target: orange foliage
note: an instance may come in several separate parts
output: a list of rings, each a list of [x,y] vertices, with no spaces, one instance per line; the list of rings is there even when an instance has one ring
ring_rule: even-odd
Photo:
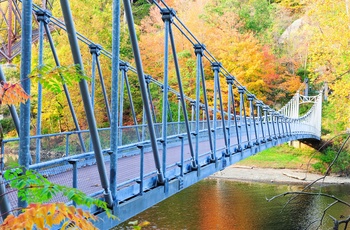
[[[253,33],[247,32],[242,32],[242,22],[237,14],[229,11],[222,14],[207,11],[206,6],[212,2],[203,0],[201,1],[179,1],[170,6],[177,10],[178,17],[182,20],[191,31],[223,65],[240,83],[246,86],[248,90],[266,103],[271,104],[280,99],[283,100],[286,96],[290,96],[300,87],[300,78],[290,73],[285,66],[281,66],[281,61],[272,52],[270,48],[261,44],[259,40],[255,38]],[[145,67],[145,71],[160,81],[162,81],[163,72],[164,44],[164,23],[157,7],[153,7],[150,12],[150,16],[145,18],[141,27],[140,46]],[[174,36],[185,92],[187,96],[194,98],[196,75],[196,64],[193,46],[173,25]],[[205,61],[204,66],[207,79],[207,87],[209,98],[212,98],[213,74],[209,63]],[[171,52],[170,51],[169,58],[170,62],[169,77],[170,86],[177,89],[175,74]],[[227,83],[221,77],[221,84],[223,92],[223,96],[226,97]]]
[[[68,227],[78,227],[78,229],[98,229],[88,220],[96,220],[98,218],[88,212],[83,211],[82,209],[78,209],[73,206],[68,206],[63,203],[49,203],[47,204],[30,204],[24,211],[24,212],[16,217],[12,215],[8,216],[0,227],[5,230],[24,229],[33,229],[34,225],[38,229],[49,229],[55,225],[59,225],[63,222],[61,229],[65,229]]]
[[[23,89],[19,83],[12,83],[2,82],[0,86],[0,105],[4,104],[9,105],[13,105],[21,103],[23,103],[31,97],[23,90]]]

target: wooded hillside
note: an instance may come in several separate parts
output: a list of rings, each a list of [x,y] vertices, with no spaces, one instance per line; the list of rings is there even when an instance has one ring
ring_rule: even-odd
[[[181,19],[192,32],[242,84],[246,85],[249,90],[266,103],[278,109],[295,93],[305,78],[309,79],[311,90],[318,90],[326,81],[331,90],[329,101],[325,103],[324,134],[340,132],[349,127],[349,43],[350,16],[348,0],[264,0],[198,0],[194,1],[178,0],[167,0],[167,4],[174,8]],[[134,11],[145,72],[156,79],[162,79],[163,63],[164,24],[157,8],[144,0],[133,1]],[[112,2],[84,0],[85,1],[70,1],[77,31],[100,44],[107,50],[111,50]],[[70,113],[63,94],[56,94],[45,91],[43,109],[43,132],[54,132],[74,129],[73,122],[63,115]],[[176,33],[177,48],[183,76],[187,95],[194,98],[195,57],[192,45],[185,42],[183,37]],[[64,66],[72,63],[68,45],[65,38],[66,34],[57,29],[53,34],[58,54],[65,57],[60,63]],[[121,28],[121,57],[126,61],[133,63],[132,51],[129,42],[127,27],[124,23],[123,8],[122,6]],[[101,91],[96,91],[96,116],[100,123],[108,125],[105,109],[101,107],[103,97]],[[71,92],[82,129],[86,127],[81,100],[77,88]],[[104,76],[111,76],[111,61],[101,57]],[[141,116],[142,105],[140,96],[134,96],[137,113]],[[55,0],[52,14],[58,18],[62,18],[59,5]],[[84,62],[87,76],[91,75],[90,71],[91,61],[87,58]],[[132,91],[138,93],[137,80],[131,77]],[[175,88],[175,71],[171,70],[170,85]],[[37,51],[33,50],[33,69],[37,64]],[[212,72],[209,65],[205,65],[206,76],[211,76]],[[151,87],[151,93],[158,95],[159,88]],[[33,86],[33,105],[35,102],[36,86]],[[44,59],[52,60],[50,53],[45,53]],[[109,93],[111,83],[108,79],[105,83]],[[125,117],[124,124],[132,123],[131,118]],[[85,48],[81,52],[88,55],[89,50]],[[49,60],[45,65],[55,65]],[[15,77],[16,73],[6,73]],[[18,60],[14,59],[14,64],[18,64]],[[36,116],[35,108],[32,115]],[[159,107],[161,103],[154,103]]]

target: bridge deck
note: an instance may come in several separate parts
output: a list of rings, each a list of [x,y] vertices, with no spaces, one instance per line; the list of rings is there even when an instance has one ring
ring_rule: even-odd
[[[97,165],[93,163],[87,165],[79,168],[77,174],[78,182],[78,186],[77,188],[87,194],[95,194],[103,190],[100,181]],[[122,157],[118,159],[117,176],[117,180],[118,184],[122,184],[140,177],[140,154],[136,154],[134,155]],[[54,183],[71,187],[73,182],[73,170],[68,170],[73,168],[69,165],[67,169],[57,174],[53,173],[55,169],[50,169],[51,173],[56,174],[47,176],[47,179]],[[181,146],[175,146],[167,148],[166,165],[175,165],[176,163],[180,163],[181,151]],[[152,151],[148,151],[144,153],[144,175],[151,175],[156,171]],[[210,147],[208,141],[205,140],[200,142],[200,152],[210,152]],[[189,161],[191,158],[188,145],[184,144],[184,157],[185,161]],[[9,195],[13,207],[17,207],[17,197],[15,192]],[[105,166],[107,171],[107,175],[109,178],[109,173],[110,163],[106,157]],[[67,202],[67,200],[63,197],[56,197],[55,201]],[[223,138],[217,142],[223,144]],[[162,157],[162,149],[159,152]],[[127,184],[121,187],[129,186]]]
[[[180,176],[180,167],[176,166],[181,162],[181,145],[178,144],[167,148],[166,161],[167,169],[166,174],[170,184],[165,186],[156,184],[156,171],[152,151],[146,151],[144,155],[144,182],[142,193],[140,191],[140,183],[136,183],[140,178],[140,154],[133,155],[122,157],[118,159],[117,175],[118,189],[117,197],[119,204],[115,214],[121,219],[116,223],[110,223],[108,219],[102,214],[101,228],[114,226],[153,205],[171,195],[224,168],[227,166],[265,149],[282,143],[291,140],[309,137],[306,135],[293,135],[295,136],[283,137],[244,149],[242,152],[225,157],[222,153],[225,145],[224,140],[221,138],[216,141],[217,151],[214,155],[218,158],[216,162],[209,162],[208,159],[210,151],[210,146],[208,140],[203,140],[198,143],[199,153],[206,153],[199,156],[200,168],[194,171],[189,168],[191,157],[188,144],[186,142],[183,147],[184,161],[184,174]],[[98,170],[96,164],[89,164],[78,169],[78,188],[87,194],[94,194],[98,197],[102,195],[103,188],[101,186]],[[73,182],[73,173],[72,166],[67,163],[68,168],[55,175],[48,176],[49,180],[55,183],[71,187]],[[17,197],[14,191],[10,196],[11,203],[15,208],[17,205]],[[142,201],[142,205],[139,204],[138,197],[144,197],[149,193],[149,202]],[[233,135],[230,140],[232,148],[237,145],[237,139]],[[54,201],[68,202],[67,198],[61,197],[56,197]],[[106,157],[105,167],[109,172],[109,166],[108,157]],[[243,138],[243,142],[246,142],[246,138]],[[162,149],[159,154],[162,156]]]

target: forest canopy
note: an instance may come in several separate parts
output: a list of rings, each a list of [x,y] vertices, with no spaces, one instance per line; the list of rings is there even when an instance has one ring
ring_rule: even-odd
[[[323,110],[332,111],[324,116],[324,133],[341,131],[349,127],[349,44],[350,14],[348,0],[242,0],[166,0],[167,4],[176,10],[176,14],[192,32],[238,81],[265,103],[278,109],[290,99],[305,79],[309,79],[311,89],[316,92],[327,81],[331,94]],[[132,1],[141,54],[145,72],[155,79],[162,79],[163,73],[164,23],[156,6],[150,4],[145,0]],[[97,42],[105,49],[111,51],[112,45],[112,1],[71,1],[71,7],[77,31],[92,40]],[[64,115],[69,113],[69,107],[65,101],[64,95],[45,91],[43,109],[43,132],[65,131],[74,129],[74,123]],[[186,96],[194,98],[195,60],[193,45],[186,42],[180,32],[174,32]],[[62,57],[61,66],[69,66],[72,62],[68,44],[65,33],[56,28],[52,33],[58,55]],[[121,15],[120,56],[124,60],[133,64],[133,57],[122,5]],[[103,103],[103,94],[97,89],[95,101],[96,120],[103,126],[108,126],[108,121]],[[70,90],[73,101],[82,129],[87,127],[83,114],[83,108],[77,87]],[[81,50],[86,71],[86,75],[91,76],[91,68],[92,62],[87,48],[82,46]],[[111,61],[100,56],[103,76],[111,76]],[[53,2],[52,15],[62,19],[62,15],[58,0]],[[141,119],[142,104],[140,95],[134,97],[138,118]],[[38,44],[33,44],[33,68],[38,64]],[[132,93],[138,93],[138,82],[131,77],[130,81]],[[170,86],[176,88],[175,72],[173,67],[170,71]],[[50,52],[44,54],[45,65],[54,66]],[[208,77],[213,75],[209,63],[204,63],[205,73]],[[32,96],[32,103],[35,104],[36,86],[33,85]],[[124,115],[124,124],[132,123],[131,118]],[[110,77],[105,83],[109,94],[111,84]],[[152,94],[158,94],[159,89],[151,87]],[[15,77],[16,73],[8,72],[8,76]],[[18,65],[19,60],[14,58],[13,63]],[[160,108],[154,108],[160,110],[161,103],[154,103]],[[170,58],[170,67],[174,61]],[[32,112],[36,117],[36,108]],[[126,102],[125,107],[131,106]]]

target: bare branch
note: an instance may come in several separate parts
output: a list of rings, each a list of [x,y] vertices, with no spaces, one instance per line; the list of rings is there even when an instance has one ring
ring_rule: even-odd
[[[330,165],[329,166],[325,174],[325,176],[328,175],[331,169],[331,168],[334,164],[338,158],[345,145],[349,139],[350,137],[350,135],[348,135],[346,139],[342,144],[342,145],[338,151],[337,154]]]
[[[272,197],[272,198],[267,199],[268,203],[269,202],[277,198],[289,195],[303,195],[320,196],[327,197],[332,199],[336,201],[349,207],[350,207],[350,203],[347,202],[336,197],[336,196],[324,193],[316,193],[308,192],[296,191],[294,192],[287,192],[280,194],[277,195]]]
[[[330,215],[329,216],[333,221],[334,223],[333,230],[338,230],[339,228],[339,223],[337,219]]]
[[[321,216],[319,227],[321,226],[325,216],[328,209],[332,207],[334,205],[338,203],[337,199],[336,201],[335,201],[329,205],[328,204],[327,208],[324,209],[322,217]]]
[[[344,133],[339,134],[326,141],[321,147],[319,147],[317,151],[319,152],[320,151],[332,141],[336,138],[340,136],[346,135],[350,134],[348,132],[344,132]],[[308,172],[309,167],[311,164],[311,160],[313,159],[317,152],[314,152],[311,156],[307,164],[307,166],[305,178]]]
[[[321,177],[313,181],[307,185],[302,189],[302,192],[306,191],[309,188],[313,185],[317,183],[318,181],[322,180],[322,185],[324,181],[324,180],[329,174],[332,167],[338,158],[345,145],[349,139],[350,137],[349,133],[347,132],[348,133],[344,133],[337,135],[328,141],[319,148],[319,150],[320,150],[333,139],[342,135],[346,134],[348,135],[345,140],[346,141],[343,141],[342,145],[338,151],[336,155],[331,163],[328,167],[325,174]],[[300,194],[296,194],[294,197],[290,198],[284,206],[283,209],[292,201]],[[311,160],[311,159],[310,159],[308,163],[308,168]],[[314,154],[310,157],[312,158],[314,155]],[[307,176],[307,171],[306,174]],[[320,191],[321,193],[321,188]]]

